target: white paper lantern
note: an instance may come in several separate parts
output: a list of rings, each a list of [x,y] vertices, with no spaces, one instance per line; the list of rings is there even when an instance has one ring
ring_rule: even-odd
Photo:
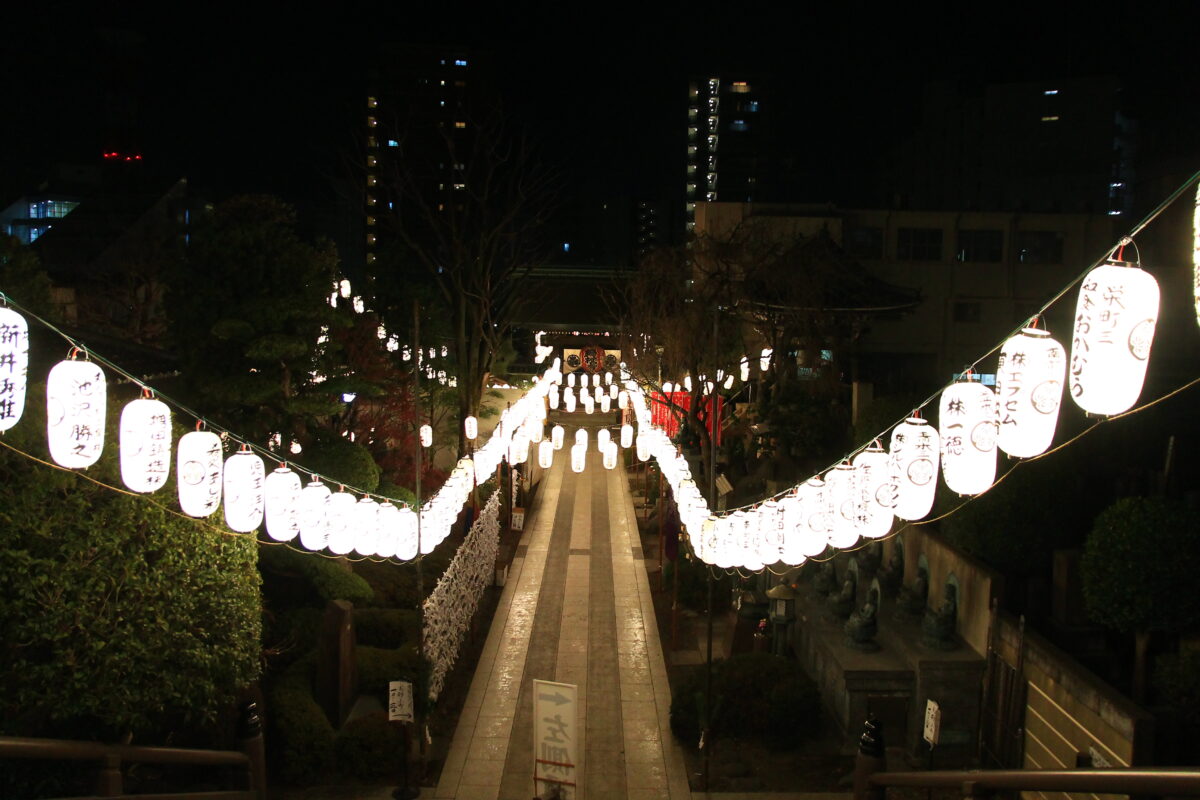
[[[610,470],[615,468],[617,463],[618,448],[615,443],[610,441],[605,443],[602,451],[603,455],[603,465],[605,469]]]
[[[674,383],[668,381],[663,384],[662,390],[663,394],[669,395],[673,393],[675,389]]]
[[[561,450],[563,446],[565,433],[564,428],[560,425],[556,425],[552,428],[551,435],[551,439],[554,450]]]
[[[223,481],[224,502],[226,523],[231,530],[242,533],[254,532],[263,522],[265,506],[265,468],[262,459],[247,448],[232,455],[225,463]]]
[[[862,515],[862,498],[855,479],[856,475],[854,467],[848,463],[842,463],[827,471],[824,477],[830,510],[829,544],[837,548],[848,548],[856,544],[859,538],[859,522]]]
[[[602,413],[609,413],[611,410],[611,401],[610,397],[606,394],[600,398],[600,409]]]
[[[148,398],[139,398],[128,403],[122,411],[119,428],[120,460],[122,479],[126,486],[133,491],[143,493],[155,492],[164,485],[169,474],[171,457],[171,431],[170,410],[166,404],[156,399]]]
[[[601,384],[601,377],[599,373],[592,373],[592,387],[599,388]]]
[[[277,541],[290,541],[298,536],[300,529],[300,522],[302,486],[299,476],[286,466],[280,466],[265,477],[265,525],[268,535]]]
[[[618,408],[623,411],[627,409],[629,404],[628,403],[629,399],[628,392],[624,390],[618,392],[617,400],[618,402]]]
[[[329,513],[328,504],[331,494],[330,489],[318,480],[314,479],[305,486],[300,495],[299,526],[300,543],[307,549],[314,551],[322,550],[328,545],[329,527]]]
[[[1044,452],[1052,443],[1059,411],[1066,369],[1066,359],[1062,346],[1043,330],[1025,328],[1022,332],[1008,339],[1002,347],[997,369],[997,393],[999,401],[999,423],[998,446],[1013,457],[1032,457]]]
[[[360,554],[366,556],[376,555],[379,550],[379,515],[380,507],[378,503],[369,497],[363,497],[356,503],[353,514],[356,533],[353,549]]]
[[[723,387],[726,391],[732,389],[734,382],[734,376],[731,374],[724,379]]]
[[[636,439],[636,448],[638,460],[644,462],[650,459],[651,453],[650,445],[652,440],[647,436],[639,433]]]
[[[464,432],[465,438],[469,441],[473,441],[477,438],[478,432],[478,422],[476,416],[467,416],[464,420]]]
[[[856,484],[861,495],[863,516],[860,521],[859,534],[867,538],[879,538],[890,532],[893,522],[897,488],[889,469],[889,455],[876,442],[857,455],[852,462],[857,473]]]
[[[603,399],[601,398],[607,397],[607,394],[601,386],[595,386],[592,391],[592,395],[594,402],[598,403]]]
[[[618,384],[613,383],[609,385],[608,393],[610,400],[618,400],[619,396],[621,392],[620,388]]]
[[[73,469],[89,467],[98,460],[103,449],[105,432],[106,390],[105,376],[99,366],[87,361],[66,360],[52,367],[47,379],[47,417],[49,450],[53,460],[61,466]]]
[[[590,395],[585,395],[583,399],[585,413],[590,415],[594,413],[595,405],[593,400]]]
[[[576,374],[573,372],[567,374],[567,383],[568,387],[576,387]]]
[[[998,423],[996,395],[990,388],[972,381],[952,384],[942,391],[939,409],[939,432],[941,443],[942,468],[943,478],[948,488],[961,495],[977,495],[989,489],[995,478],[997,454],[996,445]]]
[[[897,425],[892,434],[889,452],[891,473],[896,481],[897,490],[895,516],[904,520],[919,520],[928,514],[934,501],[939,460],[939,438],[935,429],[924,419],[912,417]]]
[[[409,561],[417,557],[419,551],[418,534],[417,530],[418,524],[417,513],[406,506],[399,508],[399,542],[395,556],[400,560]]]
[[[28,324],[24,317],[8,307],[0,307],[0,432],[11,429],[20,419],[23,413],[27,391],[27,380],[29,344]]]
[[[571,467],[573,472],[578,473],[582,472],[586,463],[586,456],[587,450],[586,445],[577,444],[571,448]]]
[[[749,380],[750,372],[750,361],[748,356],[743,358],[740,364],[740,378],[743,382],[747,382]]]
[[[432,427],[427,424],[420,426],[419,432],[420,438],[421,447],[430,447],[432,444]]]
[[[550,390],[548,394],[548,401],[550,409],[554,410],[558,409],[560,400],[560,390],[556,387]]]
[[[1091,270],[1082,282],[1077,303],[1068,376],[1071,397],[1085,412],[1101,415],[1113,415],[1126,411],[1137,401],[1143,385],[1159,310],[1159,286],[1152,276],[1134,265],[1110,263]]]
[[[761,353],[759,366],[762,372],[765,372],[769,370],[773,351],[771,348],[764,348]]]
[[[181,510],[187,515],[198,518],[208,517],[221,505],[224,461],[221,440],[217,434],[206,431],[193,431],[183,435],[179,440],[177,452],[177,486]]]
[[[764,565],[776,563],[782,559],[784,552],[784,514],[777,500],[768,500],[757,509],[758,523],[757,557]]]
[[[689,393],[692,391],[692,385],[693,387],[692,379],[690,375],[684,377],[684,390]]]
[[[346,555],[353,550],[356,537],[355,518],[354,510],[357,502],[353,494],[345,491],[341,491],[332,494],[327,501],[328,527],[328,539],[325,546],[333,553],[339,555]]]
[[[825,482],[818,475],[810,478],[798,487],[797,496],[799,503],[799,512],[802,518],[800,537],[797,545],[802,555],[809,557],[821,554],[828,545],[832,522],[832,512]]]
[[[580,428],[576,430],[575,439],[576,445],[581,445],[586,447],[588,442],[588,432],[586,428]]]
[[[781,560],[791,566],[799,566],[807,560],[810,536],[804,515],[805,510],[797,492],[793,491],[779,500],[783,538]],[[824,540],[820,546],[824,547]]]
[[[555,448],[553,442],[549,440],[544,440],[539,444],[538,451],[538,460],[539,466],[543,469],[548,469],[552,466],[553,460],[553,455]]]
[[[565,395],[565,409],[567,413],[574,413],[577,405],[575,394],[569,391]]]
[[[621,447],[627,449],[631,447],[633,443],[634,435],[633,425],[627,423],[622,425],[620,432],[620,443]]]

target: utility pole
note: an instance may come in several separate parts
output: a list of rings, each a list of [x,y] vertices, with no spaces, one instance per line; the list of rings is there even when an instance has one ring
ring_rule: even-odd
[[[714,580],[711,565],[706,565],[707,590],[706,607],[707,624],[706,689],[704,731],[702,738],[704,746],[704,787],[707,792],[710,785],[712,738],[712,685],[713,607]],[[716,444],[716,370],[718,359],[718,330],[720,305],[714,307],[713,328],[713,359],[710,376],[713,388],[709,393],[710,410],[709,417],[710,432],[709,461],[709,482],[708,501],[715,509],[716,499],[715,482]]]

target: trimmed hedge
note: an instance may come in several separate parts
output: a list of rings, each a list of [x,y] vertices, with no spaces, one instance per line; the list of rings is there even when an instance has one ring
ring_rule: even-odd
[[[312,694],[316,659],[313,651],[287,669],[269,689],[267,715],[270,731],[268,743],[272,750],[280,779],[289,784],[311,783],[323,779],[331,770],[333,763],[335,734],[332,726]]]
[[[360,576],[346,569],[341,563],[315,554],[299,552],[286,546],[269,546],[260,548],[259,563],[261,569],[287,575],[297,575],[311,584],[322,606],[333,600],[346,600],[357,606],[368,604],[374,599],[374,593],[369,584]]]
[[[335,737],[334,747],[339,772],[346,777],[358,779],[369,778],[394,777],[401,771],[401,761],[405,756],[403,735],[399,725],[389,724],[385,711],[363,716],[347,722]]]
[[[410,609],[368,608],[356,608],[353,614],[357,644],[376,647],[391,648],[415,644],[418,640],[420,622],[417,611]]]
[[[759,740],[773,748],[790,749],[819,729],[820,705],[817,687],[794,662],[764,653],[743,653],[713,664],[713,690],[714,708],[712,726],[714,736]],[[687,745],[696,746],[702,726],[705,697],[705,669],[701,665],[687,673],[674,685],[671,709],[671,727],[676,736]]]
[[[356,647],[356,661],[358,672],[359,694],[374,695],[386,704],[389,681],[405,680],[413,683],[414,704],[417,712],[423,712],[427,669],[414,644],[405,647],[392,649],[360,645]]]

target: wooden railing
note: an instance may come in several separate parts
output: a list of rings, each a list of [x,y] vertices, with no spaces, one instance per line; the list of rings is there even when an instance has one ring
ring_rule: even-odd
[[[866,775],[864,791],[856,793],[856,800],[884,800],[887,788],[896,787],[939,789],[957,789],[964,798],[978,798],[997,792],[1037,791],[1046,792],[1121,794],[1148,796],[1200,796],[1200,771],[1184,768],[1107,768],[1101,769],[1049,770],[984,770],[905,772],[880,772]]]

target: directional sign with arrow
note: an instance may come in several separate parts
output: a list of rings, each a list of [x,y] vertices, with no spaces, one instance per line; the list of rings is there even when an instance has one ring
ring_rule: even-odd
[[[581,749],[576,701],[578,689],[575,685],[534,680],[534,775],[536,796],[549,796],[552,789],[557,788],[560,797],[570,800],[576,797],[576,789],[580,776],[576,765]]]

